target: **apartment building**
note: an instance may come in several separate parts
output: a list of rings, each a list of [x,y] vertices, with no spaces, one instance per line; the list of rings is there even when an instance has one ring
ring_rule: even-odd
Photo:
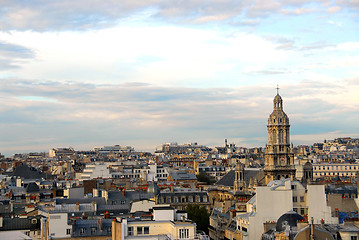
[[[359,171],[359,165],[358,163],[354,164],[346,163],[321,163],[319,164],[313,164],[313,177],[316,178],[325,177],[323,176],[332,177],[338,176],[341,177],[353,177],[357,176],[357,172]]]

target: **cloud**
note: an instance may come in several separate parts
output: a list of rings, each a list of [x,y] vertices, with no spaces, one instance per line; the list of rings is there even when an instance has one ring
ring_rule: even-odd
[[[2,136],[8,136],[0,139],[1,152],[10,153],[29,150],[33,151],[46,150],[51,147],[72,146],[84,149],[90,149],[97,145],[115,144],[132,145],[139,149],[154,150],[156,146],[169,141],[185,142],[196,141],[202,144],[213,144],[220,145],[225,138],[229,138],[231,142],[236,142],[246,146],[264,146],[267,132],[266,127],[267,119],[272,110],[272,101],[275,94],[274,86],[266,85],[231,88],[211,88],[205,89],[195,88],[161,87],[145,84],[125,84],[99,85],[79,83],[44,82],[25,80],[7,79],[0,87],[0,94],[2,101],[0,108],[0,125]],[[358,133],[357,121],[358,117],[358,103],[352,100],[358,90],[357,80],[350,80],[330,84],[313,80],[297,84],[282,84],[280,92],[284,100],[284,108],[290,119],[294,135],[328,134],[334,131],[340,131],[346,136]],[[311,143],[312,138],[308,135],[307,144]]]
[[[331,6],[333,7],[329,7],[326,11],[329,13],[335,13],[339,12],[342,8],[339,6]]]
[[[282,9],[280,12],[286,15],[300,15],[310,13],[317,11],[317,9],[315,8],[309,8],[299,7],[301,8],[289,9]]]
[[[289,74],[290,72],[284,69],[270,69],[266,70],[259,70],[247,72],[244,73],[247,74],[251,74],[268,75],[274,75],[285,74]]]
[[[0,40],[0,70],[6,70],[16,68],[18,68],[20,64],[26,61],[35,57],[35,55],[34,51],[28,48],[22,46],[5,42]]]
[[[6,31],[11,30],[55,31],[78,30],[82,30],[106,28],[125,22],[131,23],[143,19],[157,21],[162,21],[176,23],[187,23],[201,24],[211,22],[219,22],[253,24],[264,18],[275,14],[296,15],[300,15],[310,13],[314,11],[322,11],[322,6],[326,1],[320,1],[317,3],[305,0],[296,1],[288,0],[284,1],[266,0],[267,1],[260,0],[252,1],[246,0],[242,1],[224,0],[225,1],[212,0],[204,2],[196,0],[180,1],[151,0],[145,1],[121,0],[123,1],[109,0],[108,1],[92,0],[90,5],[87,0],[79,0],[75,1],[69,0],[56,1],[36,0],[27,1],[13,0],[3,0],[0,9],[0,30]],[[357,4],[344,1],[338,1],[337,5],[331,6],[327,8],[328,13],[333,13],[342,7],[353,8],[357,8]]]

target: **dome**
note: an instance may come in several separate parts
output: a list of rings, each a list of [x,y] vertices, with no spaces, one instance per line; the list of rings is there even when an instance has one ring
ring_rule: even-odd
[[[286,228],[286,226],[295,227],[297,226],[297,222],[305,221],[305,219],[300,215],[294,211],[289,211],[281,216],[278,220],[276,224],[276,230],[277,232],[281,232],[285,230]]]
[[[309,161],[305,163],[303,167],[304,170],[313,170],[313,166],[312,163],[310,163]]]

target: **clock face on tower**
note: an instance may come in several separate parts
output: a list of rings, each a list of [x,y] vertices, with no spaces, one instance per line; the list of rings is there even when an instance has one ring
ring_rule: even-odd
[[[280,158],[280,163],[282,166],[286,164],[285,162],[285,158],[283,157]]]

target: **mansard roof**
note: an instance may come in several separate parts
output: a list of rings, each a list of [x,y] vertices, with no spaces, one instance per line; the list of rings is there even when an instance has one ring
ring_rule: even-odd
[[[234,186],[235,174],[235,170],[230,170],[227,174],[222,177],[215,185],[223,186],[232,187]],[[244,170],[244,178],[246,182],[249,182],[250,178],[256,178],[257,176],[261,171],[261,169],[255,168],[247,168],[245,169]]]

